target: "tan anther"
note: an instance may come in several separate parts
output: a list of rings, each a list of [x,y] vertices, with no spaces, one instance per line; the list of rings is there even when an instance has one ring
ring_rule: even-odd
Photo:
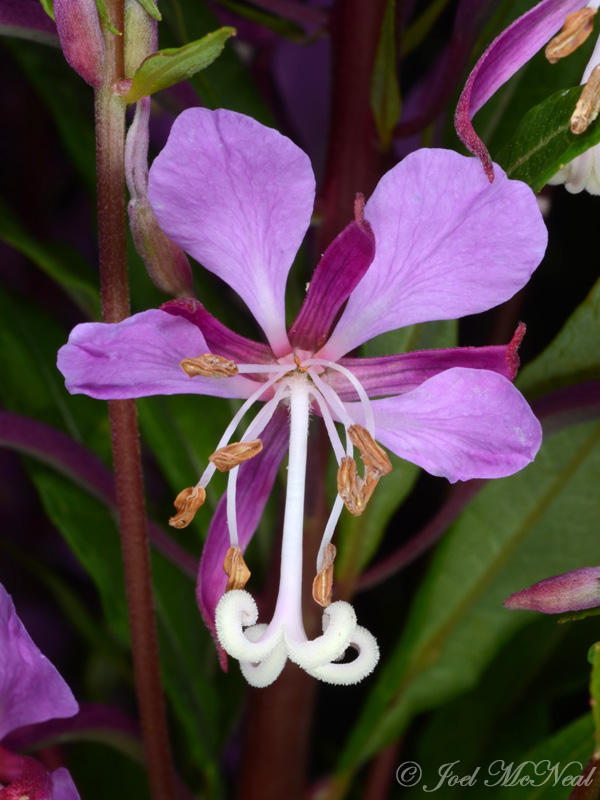
[[[192,521],[198,509],[204,504],[206,497],[206,493],[203,487],[188,487],[181,491],[174,500],[174,505],[178,513],[169,519],[169,525],[176,528],[181,529],[187,527]]]
[[[237,546],[231,546],[227,552],[223,564],[223,568],[228,577],[228,582],[226,588],[226,592],[233,590],[237,590],[244,589],[251,576],[251,574],[244,560],[241,549]]]
[[[341,459],[341,461],[338,469],[337,480],[338,495],[339,494],[350,513],[356,516],[360,515],[363,511],[365,505],[363,492],[362,479],[357,475],[356,463],[353,458],[346,456]]]
[[[590,124],[597,118],[600,111],[600,65],[597,65],[592,72],[588,81],[584,87],[570,120],[570,129],[575,134],[580,134],[586,131]]]
[[[390,474],[392,467],[391,463],[386,453],[375,441],[369,432],[362,426],[356,424],[349,426],[348,431],[349,437],[352,443],[359,451],[362,459],[366,467],[382,475]]]
[[[214,464],[217,469],[222,472],[226,472],[238,465],[252,458],[262,451],[262,442],[259,438],[254,440],[232,443],[219,449],[209,456],[209,461]]]
[[[207,353],[196,357],[183,359],[180,363],[180,367],[188,376],[193,377],[198,376],[220,378],[230,377],[238,374],[238,368],[235,362],[215,354]]]
[[[545,49],[545,55],[548,61],[553,64],[572,53],[584,43],[593,30],[593,18],[596,13],[596,9],[586,7],[568,15],[565,20],[564,26],[558,34],[550,40]]]
[[[324,549],[323,560],[321,568],[315,577],[313,582],[312,593],[314,601],[323,607],[327,607],[331,604],[334,568],[334,562],[336,554],[336,548],[332,543],[328,543]]]

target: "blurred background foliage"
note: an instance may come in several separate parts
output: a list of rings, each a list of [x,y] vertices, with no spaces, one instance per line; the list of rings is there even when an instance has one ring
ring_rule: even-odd
[[[420,796],[421,788],[402,790],[393,778],[397,764],[410,759],[420,762],[431,785],[441,764],[460,759],[460,775],[500,759],[550,758],[553,762],[587,761],[593,748],[587,649],[598,637],[597,617],[558,625],[555,619],[502,609],[506,595],[551,574],[600,563],[600,425],[596,409],[557,421],[541,401],[557,388],[596,387],[600,379],[598,249],[599,198],[546,186],[539,195],[550,233],[548,253],[529,284],[505,306],[459,322],[420,325],[381,337],[387,351],[507,342],[520,319],[528,323],[518,384],[539,411],[548,433],[537,461],[515,477],[454,487],[398,460],[361,518],[341,518],[336,579],[345,592],[357,591],[358,617],[378,636],[383,658],[375,674],[356,688],[318,686],[305,777],[315,796],[366,798]],[[122,569],[110,480],[109,430],[105,403],[67,393],[55,367],[56,353],[75,323],[100,317],[96,259],[93,93],[67,65],[58,46],[3,35],[0,41],[3,179],[0,189],[0,454],[2,526],[0,576],[36,642],[62,672],[82,702],[105,704],[135,717]],[[219,798],[235,794],[248,715],[248,691],[235,664],[223,675],[194,599],[194,566],[224,482],[211,484],[207,506],[183,534],[166,528],[173,497],[199,474],[232,410],[210,397],[152,397],[139,402],[148,513],[155,526],[153,570],[164,680],[178,772],[195,797]],[[160,150],[175,114],[189,105],[232,108],[278,128],[310,153],[320,181],[324,176],[331,97],[331,50],[327,22],[337,10],[326,2],[262,3],[161,0],[160,47],[178,46],[227,24],[238,29],[219,59],[189,81],[152,97],[151,154]],[[470,67],[496,34],[532,4],[524,0],[482,1],[470,25],[454,25],[464,3],[447,0],[389,2],[379,43],[372,93],[383,168],[422,144],[461,149],[451,122],[456,101]],[[579,51],[554,67],[539,54],[494,96],[477,118],[479,132],[505,167],[535,128],[519,127],[532,107],[577,84],[598,32]],[[61,758],[72,769],[83,799],[147,796],[138,740],[108,726],[60,737]],[[241,334],[257,334],[237,297],[196,264],[195,293],[213,313]],[[258,586],[273,573],[271,546],[279,534],[282,502],[281,480],[250,548]],[[139,257],[129,246],[132,310],[154,307],[168,299],[153,286]],[[310,232],[290,276],[291,316],[298,307],[318,254],[315,231]],[[486,797],[566,798],[570,788],[486,789]],[[418,103],[425,116],[417,130],[399,137],[396,125]],[[484,790],[444,786],[437,798]],[[453,64],[440,75],[439,58],[453,45]],[[312,13],[310,26],[288,13],[296,7]],[[519,176],[541,189],[535,169]],[[179,548],[174,561],[164,539]]]

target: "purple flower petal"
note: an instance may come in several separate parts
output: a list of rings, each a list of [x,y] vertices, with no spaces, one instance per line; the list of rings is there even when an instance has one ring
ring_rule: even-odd
[[[11,731],[23,726],[58,717],[68,717],[77,713],[78,705],[71,691],[56,669],[35,645],[18,617],[11,598],[0,584],[0,741]]]
[[[547,240],[547,233],[533,192],[522,182],[509,180],[499,167],[496,181],[490,185],[476,161],[448,150],[417,150],[383,176],[366,206],[365,215],[375,233],[376,253],[373,263],[350,297],[341,318],[323,352],[323,357],[333,360],[380,333],[418,322],[453,318],[486,310],[510,298],[526,283],[543,256]]]
[[[399,456],[415,463],[434,475],[446,477],[450,481],[503,477],[517,472],[533,460],[541,443],[541,426],[520,392],[504,377],[494,372],[454,367],[431,378],[409,393],[373,401],[377,440]],[[356,406],[353,414],[360,416],[361,410]]]
[[[275,358],[270,348],[265,344],[253,341],[234,332],[209,313],[199,301],[194,298],[180,298],[164,303],[160,309],[172,315],[183,317],[198,327],[202,333],[209,347],[209,351],[230,359],[237,363],[269,363],[274,362]]]
[[[186,393],[207,394],[220,397],[245,398],[256,389],[257,383],[240,376],[223,379],[196,377],[190,378],[179,366],[182,359],[210,352],[207,343],[198,327],[182,317],[177,317],[160,310],[150,310],[135,315],[115,324],[101,323],[84,323],[76,326],[71,333],[67,344],[59,350],[57,366],[65,377],[67,389],[72,393],[83,393],[99,399],[118,399]]]
[[[498,89],[546,43],[563,25],[566,15],[585,6],[587,0],[543,0],[516,20],[497,37],[479,59],[469,76],[458,102],[455,114],[455,126],[459,136],[467,148],[481,159],[485,171],[490,181],[494,181],[494,166],[486,148],[471,124],[472,117]]]
[[[315,351],[324,345],[339,311],[363,276],[373,260],[375,253],[375,240],[369,224],[363,218],[359,200],[359,218],[348,225],[329,246],[320,261],[311,279],[306,297],[297,317],[289,332],[290,340],[295,347]]]
[[[527,588],[513,594],[506,599],[503,604],[506,608],[535,610],[544,613],[553,614],[586,609],[600,606],[600,567],[585,567],[544,579]]]
[[[193,108],[185,111],[176,119],[165,147],[153,163],[149,177],[149,198],[160,225],[171,238],[205,267],[227,282],[244,300],[263,329],[276,356],[290,351],[285,326],[284,291],[290,267],[310,221],[314,196],[314,176],[307,156],[286,137],[246,116],[229,111]]]
[[[52,800],[80,800],[80,796],[69,772],[66,768],[60,767],[51,773],[52,787],[53,789]]]
[[[272,488],[282,459],[288,447],[289,433],[288,412],[280,406],[261,435],[263,449],[261,453],[240,467],[237,485],[238,532],[240,548],[244,551],[256,530]],[[226,670],[227,664],[226,655],[217,640],[214,617],[216,607],[226,588],[227,578],[223,569],[223,562],[230,543],[226,510],[226,495],[223,495],[213,516],[199,566],[197,589],[197,601],[205,623],[215,638],[222,667]]]
[[[345,358],[340,360],[340,364],[350,369],[364,387],[370,397],[374,397],[404,393],[410,391],[438,373],[454,367],[461,367],[493,371],[512,381],[515,377],[519,366],[518,348],[525,332],[525,325],[520,323],[510,343],[506,345],[479,347],[464,347],[411,352],[404,354],[370,358]],[[344,376],[337,372],[329,372],[328,382],[343,400],[358,400],[356,393]]]

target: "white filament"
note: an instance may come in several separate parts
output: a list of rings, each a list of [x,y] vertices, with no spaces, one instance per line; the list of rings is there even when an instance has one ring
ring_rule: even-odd
[[[361,383],[351,371],[342,365],[323,359],[308,359],[305,363],[309,365],[324,366],[328,368],[339,372],[344,375],[354,388],[358,395],[363,408],[365,419],[365,426],[370,434],[374,437],[375,431],[374,415],[371,403],[365,390]],[[314,374],[310,374],[314,379]]]

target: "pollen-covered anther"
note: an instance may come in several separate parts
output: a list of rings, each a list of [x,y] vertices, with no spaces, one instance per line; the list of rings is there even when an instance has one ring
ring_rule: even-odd
[[[242,463],[252,458],[262,451],[262,442],[259,438],[254,440],[231,443],[217,450],[209,456],[209,460],[220,472],[227,472]]]
[[[357,473],[356,462],[350,456],[346,456],[341,459],[337,476],[337,484],[338,492],[349,512],[355,516],[359,515],[363,512],[365,505],[363,489],[363,482]]]
[[[235,362],[215,354],[209,353],[202,354],[194,358],[188,358],[184,359],[180,362],[180,366],[185,373],[191,377],[201,376],[205,377],[220,378],[230,377],[238,374],[238,368]]]
[[[251,576],[251,573],[246,564],[239,546],[231,546],[227,552],[223,564],[223,568],[228,577],[226,592],[244,589]]]
[[[588,81],[583,89],[570,120],[570,129],[575,134],[580,134],[585,132],[591,123],[595,121],[600,111],[600,63],[593,70]]]
[[[323,607],[327,607],[331,604],[333,584],[334,566],[334,562],[336,554],[336,548],[330,541],[324,549],[322,565],[313,582],[312,590],[313,600]]]
[[[174,505],[178,513],[169,519],[169,525],[176,528],[181,529],[187,527],[192,521],[198,509],[204,504],[206,497],[206,493],[203,487],[187,487],[178,494],[174,501]]]
[[[383,475],[389,474],[392,469],[392,465],[386,453],[375,441],[371,435],[365,428],[355,423],[348,428],[348,434],[352,443],[359,451],[366,468]]]
[[[597,9],[585,7],[567,16],[563,27],[559,33],[549,41],[545,49],[546,59],[553,64],[572,53],[584,43],[593,30],[593,19]]]

